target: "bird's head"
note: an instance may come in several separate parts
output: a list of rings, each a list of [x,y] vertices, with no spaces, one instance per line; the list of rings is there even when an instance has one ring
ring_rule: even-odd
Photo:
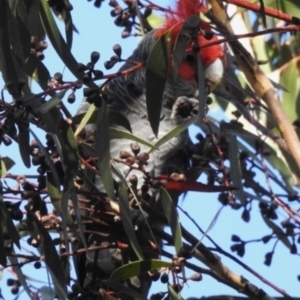
[[[198,26],[198,30],[195,39],[190,41],[186,50],[185,57],[182,61],[179,67],[178,76],[179,78],[193,82],[197,81],[197,59],[196,55],[199,55],[201,59],[204,71],[205,83],[210,92],[220,81],[223,75],[223,61],[222,63],[223,52],[222,47],[218,44],[207,47],[205,47],[208,43],[217,42],[217,37],[212,31],[210,26],[207,22],[200,20]],[[156,30],[155,35],[158,39],[160,37],[168,31],[170,31],[170,47],[171,51],[170,66],[172,65],[172,50],[175,46],[176,40],[185,21],[192,15],[198,15],[206,10],[203,0],[177,0],[175,10],[169,10],[166,14],[164,26]],[[199,46],[198,52],[194,50]]]

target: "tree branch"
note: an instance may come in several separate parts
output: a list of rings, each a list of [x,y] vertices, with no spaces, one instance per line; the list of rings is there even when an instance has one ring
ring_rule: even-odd
[[[266,103],[278,126],[280,132],[286,143],[288,149],[295,161],[298,167],[300,167],[300,143],[298,137],[292,124],[284,111],[275,89],[271,82],[260,68],[256,61],[244,47],[238,40],[228,42],[235,56],[235,58],[241,70],[254,90]],[[218,27],[224,35],[232,35],[233,31],[226,13],[217,0],[208,0],[212,7],[213,13],[208,13],[207,15]]]

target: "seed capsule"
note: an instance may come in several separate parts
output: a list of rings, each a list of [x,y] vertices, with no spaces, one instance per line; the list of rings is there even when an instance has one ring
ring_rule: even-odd
[[[130,145],[132,152],[136,155],[138,155],[140,151],[140,145],[136,142],[132,143]]]
[[[116,55],[120,58],[122,53],[122,49],[120,45],[119,44],[115,44],[113,47],[113,50]]]
[[[71,104],[74,103],[76,99],[75,94],[73,91],[68,97],[67,101],[69,101],[67,102]]]
[[[167,273],[163,273],[160,278],[161,282],[161,283],[166,284],[167,283],[169,278],[168,279],[168,274]]]
[[[127,159],[128,157],[132,157],[132,154],[126,151],[120,151],[119,157],[122,159]]]
[[[137,176],[133,174],[133,176],[132,174],[129,178],[129,180],[132,185],[132,186],[136,187],[138,182],[138,180]]]
[[[93,51],[91,54],[90,59],[92,64],[96,64],[98,61],[100,57],[100,53],[96,51]]]

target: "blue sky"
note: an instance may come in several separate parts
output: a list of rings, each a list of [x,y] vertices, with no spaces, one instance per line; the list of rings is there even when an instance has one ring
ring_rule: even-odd
[[[118,28],[112,24],[114,20],[109,13],[111,9],[106,0],[102,5],[101,9],[94,9],[92,2],[82,1],[73,1],[74,10],[72,12],[74,22],[80,33],[75,35],[72,50],[73,54],[78,61],[84,63],[88,62],[91,51],[99,51],[102,56],[97,66],[107,73],[112,73],[115,69],[106,71],[102,64],[113,55],[112,46],[118,42],[123,48],[123,57],[128,57],[138,42],[138,38],[120,39],[122,28]],[[300,273],[299,268],[298,255],[291,256],[288,249],[281,243],[277,246],[271,268],[263,264],[265,253],[271,251],[273,243],[268,244],[254,243],[247,245],[245,257],[241,260],[261,275],[293,296],[299,294],[299,283],[295,277]],[[209,234],[224,250],[230,252],[231,241],[231,234],[237,234],[245,240],[257,239],[272,232],[262,223],[258,207],[253,205],[250,224],[245,223],[241,219],[242,210],[234,211],[228,207],[224,207],[216,223]],[[217,194],[189,193],[187,197],[179,204],[205,231],[221,206],[217,199]],[[203,296],[224,294],[229,295],[240,295],[236,291],[215,281],[208,276],[204,276],[203,281],[195,283],[191,282],[183,289],[182,298],[192,296],[199,297]],[[45,52],[46,57],[44,62],[51,74],[62,72],[66,81],[74,79],[72,75],[65,69],[63,63],[50,46]],[[273,296],[279,295],[229,259],[222,257],[222,261],[233,271],[249,280]],[[21,166],[18,149],[15,145],[8,148],[0,145],[1,156],[11,156],[18,162],[18,166],[13,168],[10,172],[28,174],[32,171]],[[12,277],[6,270],[0,284],[5,300],[13,298],[6,286],[6,279]],[[202,236],[185,216],[181,216],[181,223],[200,239]],[[36,272],[32,267],[28,266],[23,271],[32,278],[46,280],[46,276],[41,277],[41,271]],[[81,94],[77,92],[77,99],[74,105],[68,105],[71,111],[75,112],[81,100]],[[166,290],[166,286],[154,283],[152,290],[157,291]],[[159,0],[159,5],[171,4],[165,0]],[[21,299],[28,299],[23,292]],[[206,245],[211,246],[208,241],[204,239]],[[257,180],[265,180],[263,176]],[[195,134],[194,128],[190,133]],[[38,87],[34,92],[39,92]],[[285,216],[281,213],[281,217]]]

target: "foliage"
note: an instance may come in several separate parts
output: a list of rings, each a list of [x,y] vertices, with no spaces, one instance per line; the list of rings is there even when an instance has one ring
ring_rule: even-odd
[[[1,123],[0,134],[1,143],[9,149],[12,143],[18,144],[22,163],[7,153],[1,157],[0,242],[0,263],[5,268],[12,267],[15,277],[6,281],[13,294],[19,294],[23,288],[31,299],[51,299],[56,295],[61,299],[80,299],[79,279],[71,276],[72,258],[95,249],[88,242],[87,224],[104,227],[108,230],[120,230],[125,238],[110,247],[133,250],[136,260],[122,266],[103,282],[105,289],[99,290],[99,295],[111,299],[147,299],[119,282],[149,272],[153,281],[160,279],[169,286],[162,292],[157,291],[150,299],[181,299],[180,292],[188,281],[200,281],[203,273],[216,279],[216,284],[226,284],[250,298],[260,298],[264,291],[227,268],[215,253],[228,257],[285,297],[290,297],[288,293],[268,281],[234,255],[244,257],[249,242],[233,233],[231,250],[234,254],[229,253],[209,237],[209,230],[218,220],[220,210],[207,231],[203,230],[193,221],[201,234],[213,244],[213,250],[205,246],[205,242],[194,236],[179,222],[175,199],[182,190],[168,191],[168,182],[192,181],[206,173],[207,185],[196,188],[212,192],[224,189],[215,200],[237,212],[245,222],[249,222],[256,206],[271,234],[257,238],[256,243],[273,244],[267,251],[264,264],[270,267],[280,241],[292,255],[298,254],[296,245],[300,243],[299,226],[299,197],[296,191],[300,179],[299,162],[293,150],[300,142],[289,137],[293,135],[291,128],[299,134],[300,81],[299,76],[299,19],[288,15],[300,10],[300,5],[293,1],[271,1],[246,1],[250,4],[245,8],[239,0],[222,2],[223,8],[215,1],[208,1],[213,9],[205,15],[216,27],[227,50],[224,60],[226,68],[223,82],[206,101],[207,113],[203,120],[195,117],[179,125],[154,144],[133,135],[127,119],[109,108],[109,99],[105,99],[105,85],[115,76],[124,76],[141,68],[146,68],[148,117],[153,130],[156,134],[159,127],[161,98],[168,69],[165,57],[170,54],[166,43],[168,33],[161,37],[151,52],[149,65],[137,63],[131,70],[123,70],[115,74],[96,69],[100,53],[93,52],[87,64],[78,63],[72,52],[73,33],[77,31],[72,19],[72,4],[67,0],[0,1],[0,70],[5,83],[1,93],[0,112]],[[147,156],[139,151],[139,145],[148,146],[148,156],[188,127],[193,122],[201,132],[192,148],[191,165],[183,177],[146,178],[144,189],[137,189],[134,177],[125,178],[118,170],[118,163],[125,163],[142,171],[147,162]],[[123,27],[122,38],[128,38],[132,35],[146,33],[152,30],[150,22],[152,10],[163,11],[162,7],[149,1],[125,1],[120,7],[116,1],[109,1],[116,26]],[[247,47],[250,57],[241,43],[246,36],[235,34],[219,20],[230,2],[234,2],[240,21],[251,40]],[[170,235],[160,228],[153,228],[148,224],[146,215],[153,213],[145,201],[149,187],[161,191],[162,210],[155,212],[163,225],[171,227]],[[61,72],[51,75],[43,61],[48,46],[53,48],[74,77],[74,81],[64,82]],[[23,272],[23,265],[31,265],[38,270],[45,264],[54,284],[33,289],[30,283],[30,277]],[[155,255],[149,258],[143,251],[145,246],[139,237],[141,222],[149,233],[173,246],[172,250],[161,249],[159,244],[152,243],[150,248]],[[110,158],[109,140],[126,138],[132,146],[132,153],[122,152],[119,158]],[[66,102],[72,104],[79,91],[92,105],[84,115],[71,115]],[[106,193],[87,188],[87,172],[101,176]],[[112,58],[104,64],[107,71],[123,60],[121,47],[116,44]],[[8,173],[14,164],[18,167],[21,163],[35,170],[35,175],[26,176]],[[96,123],[101,135],[86,137],[84,127],[90,123]],[[179,64],[184,54],[179,40],[174,56]],[[95,199],[101,202],[100,208],[83,205]],[[132,218],[132,205],[143,214]],[[277,105],[277,95],[282,100],[283,115]],[[43,131],[46,139],[35,134],[36,127]],[[186,268],[196,273],[189,277],[185,276]],[[20,247],[27,242],[30,254]],[[38,84],[40,93],[33,91],[34,82]],[[65,32],[61,32],[57,24],[62,21]],[[94,5],[100,8],[102,1],[95,0]],[[216,107],[221,112],[217,115],[211,113]],[[85,267],[74,260],[75,268]],[[85,211],[94,212],[92,217],[85,215]],[[119,186],[115,184],[114,176],[119,178]],[[196,263],[188,262],[191,257],[196,258]],[[267,87],[267,91],[259,87],[258,83]],[[183,25],[182,34],[189,33]],[[235,17],[230,22],[235,29]],[[199,81],[204,80],[199,69]],[[201,261],[207,268],[199,267]],[[86,272],[79,269],[77,275]],[[268,81],[265,72],[272,79]]]

